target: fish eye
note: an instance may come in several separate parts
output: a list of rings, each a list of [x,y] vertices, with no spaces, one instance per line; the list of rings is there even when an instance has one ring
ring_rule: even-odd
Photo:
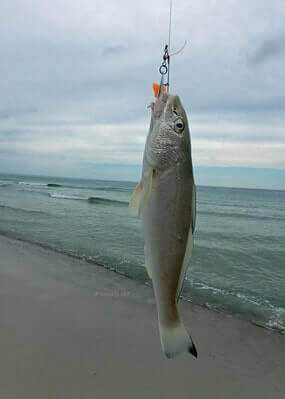
[[[174,122],[174,128],[175,132],[181,134],[183,131],[185,127],[185,125],[184,120],[181,118],[177,118]]]

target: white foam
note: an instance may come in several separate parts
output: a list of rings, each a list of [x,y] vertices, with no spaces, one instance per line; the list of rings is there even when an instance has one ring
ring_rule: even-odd
[[[86,200],[89,198],[84,198],[80,197],[72,196],[62,194],[54,193],[49,193],[49,196],[53,198],[59,199],[63,199],[78,200]]]
[[[17,183],[21,185],[34,186],[47,186],[47,184],[45,183],[29,182],[24,182],[21,181]]]

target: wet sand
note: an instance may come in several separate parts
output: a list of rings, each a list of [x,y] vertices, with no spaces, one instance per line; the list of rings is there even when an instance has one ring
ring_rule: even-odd
[[[160,348],[155,305],[151,288],[107,270],[31,244],[0,236],[0,399],[28,399],[151,398],[218,398],[284,399],[285,395],[285,336],[256,326],[228,315],[217,313],[201,307],[184,302],[179,305],[186,325],[195,341],[199,356],[197,360],[187,353],[171,360],[165,358]]]

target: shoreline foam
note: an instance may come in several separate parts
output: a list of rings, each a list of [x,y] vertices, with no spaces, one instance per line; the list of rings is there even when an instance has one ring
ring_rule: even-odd
[[[9,232],[5,232],[0,230],[0,236],[9,238],[13,240],[25,243],[51,251],[57,254],[62,254],[71,258],[79,260],[95,266],[101,267],[108,271],[111,271],[117,274],[134,281],[140,283],[146,284],[147,286],[151,286],[151,281],[149,281],[144,278],[139,279],[135,279],[132,275],[124,272],[112,266],[107,265],[95,260],[88,256],[83,256],[70,251],[66,251],[63,249],[57,248],[45,243],[37,242],[20,237]],[[248,318],[247,315],[242,315],[241,313],[232,311],[227,308],[218,307],[213,303],[206,302],[202,303],[198,301],[193,301],[185,296],[181,295],[181,300],[188,303],[208,309],[214,312],[232,316],[237,319],[246,321],[258,327],[278,333],[284,335],[285,333],[284,326],[278,324],[278,320],[271,320],[266,324],[261,321]]]

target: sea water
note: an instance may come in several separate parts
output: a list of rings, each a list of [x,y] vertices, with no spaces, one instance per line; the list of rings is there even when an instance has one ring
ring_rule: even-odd
[[[182,290],[182,298],[221,311],[229,312],[266,327],[285,333],[285,191],[211,187],[197,187],[197,216],[194,251]],[[92,262],[139,280],[149,283],[144,263],[142,226],[140,220],[128,214],[128,202],[136,183],[132,182],[93,180],[32,176],[0,175],[0,233],[48,247],[88,261],[93,268]]]

